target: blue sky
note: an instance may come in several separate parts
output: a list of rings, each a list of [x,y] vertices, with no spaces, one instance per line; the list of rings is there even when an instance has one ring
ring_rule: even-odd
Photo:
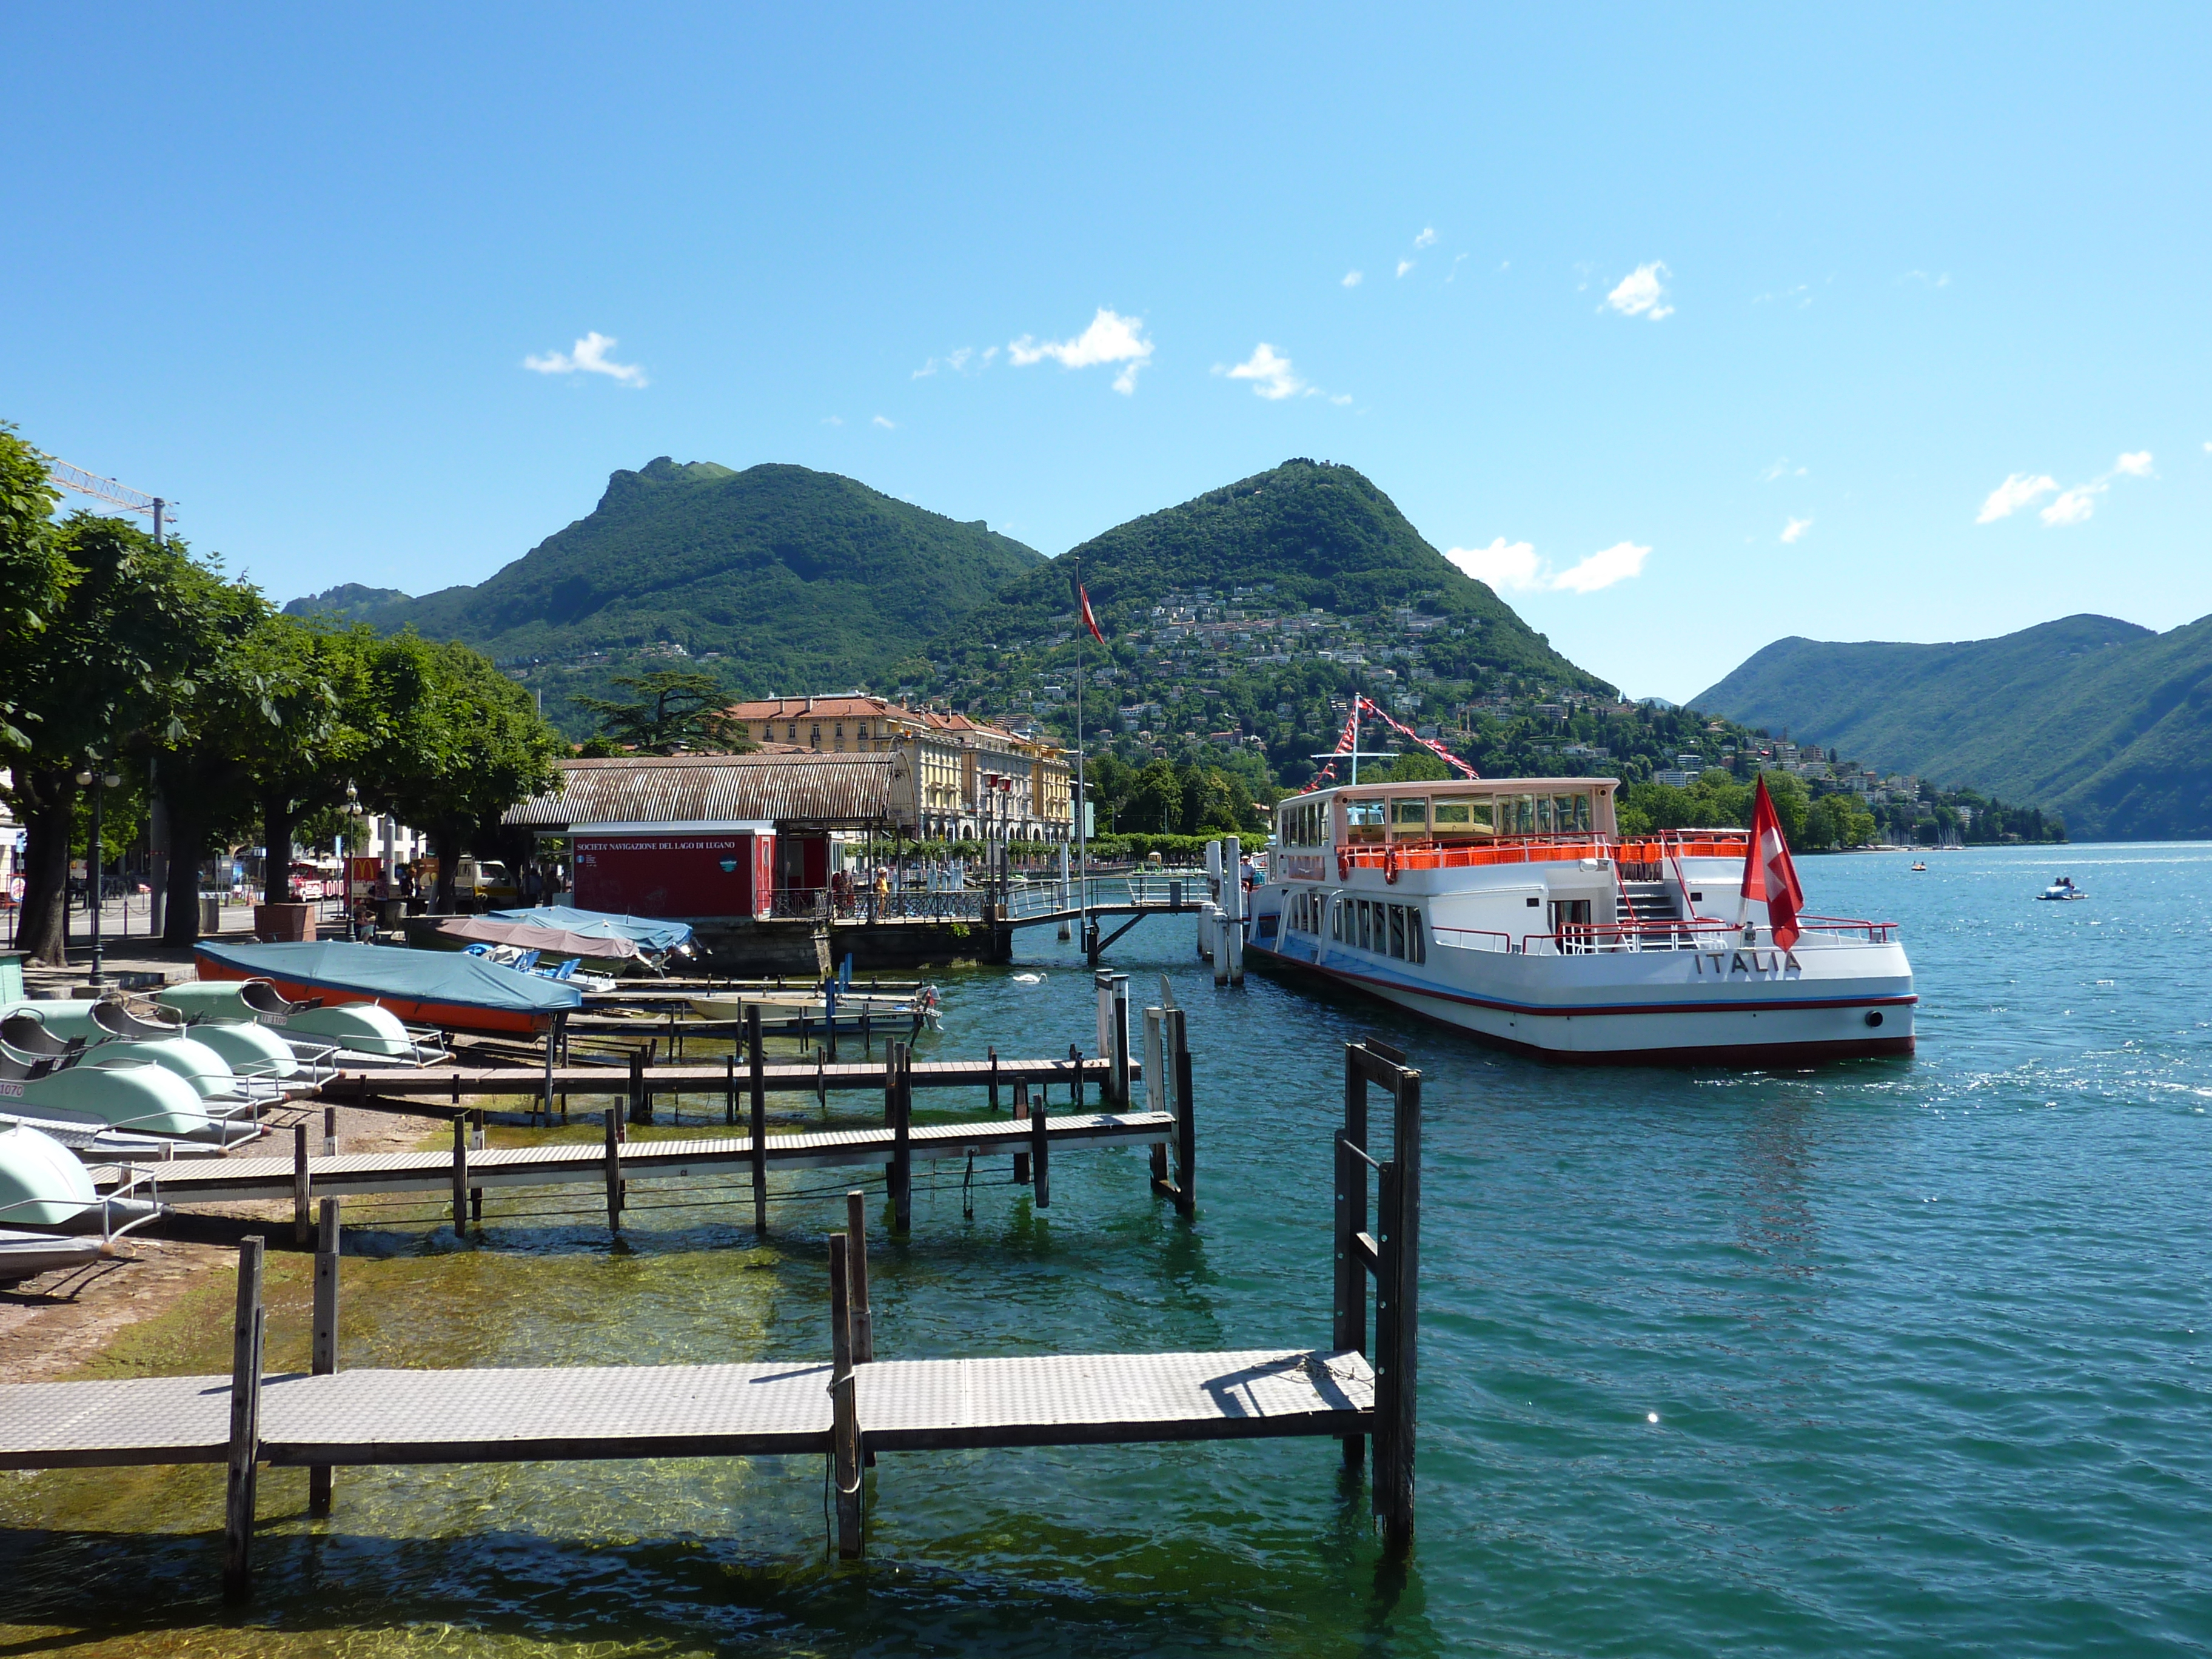
[[[180,502],[181,529],[283,599],[347,579],[418,592],[482,578],[592,507],[610,471],[656,457],[823,467],[1055,553],[1117,522],[1300,454],[1356,465],[1572,657],[1637,695],[1688,696],[1775,637],[1963,639],[2091,610],[2166,629],[2212,611],[2207,66],[2212,15],[2203,8],[1466,9],[498,8],[41,8],[11,16],[0,117],[16,199],[0,236],[0,299],[12,321],[0,414],[58,456]]]

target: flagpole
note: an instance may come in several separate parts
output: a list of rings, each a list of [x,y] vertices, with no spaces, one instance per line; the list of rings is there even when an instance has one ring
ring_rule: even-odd
[[[1073,805],[1078,842],[1079,899],[1080,939],[1086,962],[1095,965],[1091,947],[1091,922],[1090,915],[1087,861],[1087,780],[1084,735],[1084,710],[1085,691],[1081,638],[1085,628],[1086,598],[1079,580],[1079,562],[1075,567],[1079,594],[1078,626],[1075,631],[1077,707],[1077,793]]]

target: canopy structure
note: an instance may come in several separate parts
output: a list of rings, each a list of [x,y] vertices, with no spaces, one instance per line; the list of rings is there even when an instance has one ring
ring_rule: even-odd
[[[488,918],[541,929],[554,929],[589,939],[627,939],[649,951],[663,952],[690,946],[695,930],[688,924],[558,906],[541,906],[487,912]]]
[[[607,932],[586,934],[553,926],[536,925],[509,919],[514,913],[497,913],[483,916],[455,918],[441,921],[436,931],[441,938],[462,943],[480,943],[537,951],[553,957],[612,961],[637,960],[643,953],[639,943],[632,939]]]
[[[196,963],[202,980],[265,978],[294,1001],[319,997],[328,1002],[374,1001],[403,1019],[449,1030],[542,1031],[555,1015],[582,1006],[582,993],[573,985],[496,965],[483,957],[456,952],[410,951],[338,942],[228,945],[203,940],[196,947]]]

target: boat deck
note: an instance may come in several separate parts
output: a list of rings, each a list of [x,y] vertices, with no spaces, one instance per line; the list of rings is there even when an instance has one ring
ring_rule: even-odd
[[[833,1425],[829,1364],[790,1363],[432,1370],[368,1370],[265,1377],[259,1399],[259,1451],[270,1465],[362,1465],[826,1453]],[[854,1368],[858,1420],[867,1448],[890,1450],[1350,1435],[1372,1431],[1375,1375],[1361,1353],[1274,1349],[1141,1355],[1066,1355],[875,1362]],[[0,1385],[0,1468],[28,1469],[225,1462],[230,1443],[230,1378],[198,1376]]]

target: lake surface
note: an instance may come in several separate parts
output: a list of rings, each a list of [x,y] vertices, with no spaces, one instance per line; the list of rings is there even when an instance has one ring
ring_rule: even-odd
[[[2212,1315],[2205,1246],[2212,1233],[2212,848],[2193,845],[1979,851],[1807,860],[1813,908],[1900,921],[1921,992],[1917,1059],[1760,1075],[1565,1069],[1498,1054],[1370,1004],[1263,979],[1217,992],[1195,961],[1187,919],[1150,921],[1110,953],[1144,1002],[1167,973],[1188,1013],[1200,1107],[1200,1207],[1193,1224],[1147,1195],[1140,1153],[1069,1153],[1054,1161],[1051,1209],[1037,1214],[1003,1167],[920,1177],[912,1239],[871,1253],[880,1356],[1322,1344],[1329,1334],[1329,1145],[1340,1109],[1341,1042],[1372,1032],[1403,1046],[1427,1077],[1418,1546],[1402,1576],[1381,1567],[1363,1489],[1343,1485],[1334,1442],[885,1455],[875,1478],[866,1569],[831,1562],[816,1460],[341,1471],[334,1519],[307,1522],[302,1474],[264,1474],[258,1599],[237,1616],[217,1603],[219,1470],[8,1477],[0,1487],[0,1642],[8,1652],[1018,1654],[2185,1654],[2212,1649]],[[744,1207],[638,1187],[626,1242],[611,1244],[587,1197],[492,1197],[482,1241],[461,1245],[417,1206],[381,1212],[347,1257],[347,1364],[498,1364],[817,1358],[827,1351],[824,1230],[842,1224],[828,1174],[790,1183],[763,1248]],[[1028,1054],[1093,1044],[1091,991],[1078,958],[1039,930],[1017,969],[947,975],[947,1027],[923,1052]],[[305,1341],[291,1291],[271,1316],[276,1363]],[[2032,901],[2063,870],[2091,894],[2073,905]]]

